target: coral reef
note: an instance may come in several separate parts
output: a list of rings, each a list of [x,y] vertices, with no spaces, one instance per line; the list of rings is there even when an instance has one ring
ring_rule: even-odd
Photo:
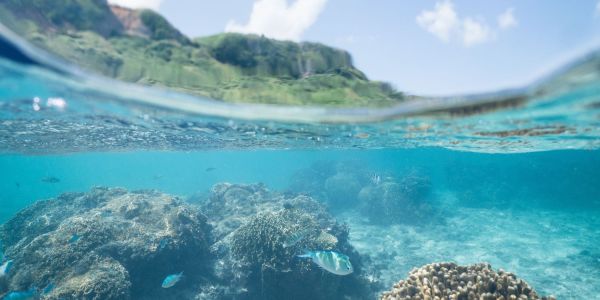
[[[264,185],[260,184],[248,185],[225,183],[219,183],[212,187],[210,196],[207,201],[203,201],[200,205],[200,209],[204,212],[213,228],[214,239],[219,240],[239,227],[260,211],[264,209],[271,210],[282,207],[278,200],[274,200]]]
[[[365,168],[363,163],[352,161],[341,161],[339,162],[318,162],[306,169],[300,170],[292,176],[289,191],[294,193],[309,195],[327,204],[332,211],[338,212],[357,209],[373,223],[386,225],[397,223],[410,223],[430,220],[434,213],[429,202],[429,196],[431,192],[431,184],[429,178],[417,170],[411,169],[407,170],[400,176],[395,176],[391,174],[374,172]]]
[[[422,176],[414,171],[406,174],[399,179],[390,177],[384,178],[381,182],[363,187],[360,191],[358,195],[360,203],[360,211],[373,223],[381,224],[404,223],[415,223],[430,219],[433,214],[433,210],[427,199],[430,193],[430,183],[426,176]]]
[[[155,299],[177,298],[173,291],[166,292],[160,289],[160,283],[166,274],[183,271],[191,277],[183,286],[199,282],[207,271],[206,267],[209,254],[210,230],[205,217],[198,210],[174,197],[154,191],[129,192],[118,188],[95,188],[87,193],[67,193],[57,198],[38,202],[20,212],[12,219],[0,227],[0,238],[4,243],[6,256],[15,261],[6,288],[0,294],[16,290],[25,290],[35,287],[39,288],[52,284],[56,287],[43,297],[47,299],[123,299],[134,298]]]
[[[360,257],[348,241],[348,229],[345,225],[337,223],[324,206],[307,196],[302,195],[289,197],[268,191],[263,185],[246,185],[218,184],[213,189],[213,195],[200,207],[209,217],[209,222],[213,225],[217,239],[212,249],[217,259],[215,263],[215,276],[236,289],[224,290],[219,298],[256,299],[361,299],[372,296],[373,288],[363,277],[361,270],[362,264]],[[309,261],[296,258],[297,254],[302,254],[304,249],[335,250],[350,256],[355,272],[348,276],[339,276],[323,271]],[[302,233],[302,237],[293,244],[285,245],[287,239],[297,233]]]
[[[357,175],[352,173],[338,172],[324,181],[324,190],[330,207],[338,209],[342,209],[351,208],[355,206],[357,202],[359,192],[364,184],[364,181]]]
[[[480,299],[484,300],[511,299],[533,299],[554,300],[554,297],[540,297],[531,286],[511,273],[502,270],[494,271],[489,264],[481,263],[468,266],[461,266],[454,263],[442,263],[427,264],[420,268],[412,270],[406,280],[402,280],[395,284],[391,291],[384,292],[381,296],[381,300],[420,299],[448,299],[465,300]]]
[[[65,193],[55,199],[39,201],[18,213],[15,217],[0,227],[0,235],[7,258],[15,261],[11,272],[0,279],[0,298],[12,291],[37,291],[39,297],[45,299],[318,299],[359,299],[372,298],[381,287],[368,278],[363,270],[368,270],[372,280],[374,273],[348,241],[349,231],[347,225],[338,223],[330,214],[324,205],[305,195],[294,195],[271,192],[261,184],[241,185],[222,183],[214,186],[209,196],[196,205],[156,191],[129,191],[117,188],[95,188],[86,193]],[[321,269],[309,260],[297,258],[307,250],[332,250],[349,256],[354,272],[346,276],[336,275]],[[183,272],[185,276],[175,288],[163,289],[161,283],[166,275]],[[42,294],[46,286],[53,287]]]
[[[290,182],[289,191],[300,194],[307,194],[328,204],[329,208],[335,211],[342,211],[356,207],[358,199],[358,194],[362,187],[369,184],[369,172],[365,169],[363,165],[356,161],[345,161],[341,162],[325,161],[321,161],[315,163],[308,168],[297,171],[292,177]]]

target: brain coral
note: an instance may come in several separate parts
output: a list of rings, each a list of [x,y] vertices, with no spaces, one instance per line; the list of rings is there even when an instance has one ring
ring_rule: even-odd
[[[553,296],[545,297],[539,296],[531,286],[511,273],[502,270],[494,271],[489,264],[481,263],[468,266],[462,266],[452,263],[443,262],[430,264],[412,270],[406,280],[402,280],[395,284],[391,290],[383,293],[380,299],[384,300],[417,299],[437,299],[470,300],[531,299],[554,300]]]

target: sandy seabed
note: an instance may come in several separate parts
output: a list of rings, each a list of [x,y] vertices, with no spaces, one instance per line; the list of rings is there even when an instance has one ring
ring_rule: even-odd
[[[444,221],[432,224],[379,226],[371,224],[355,212],[346,212],[337,218],[349,224],[351,244],[363,255],[369,255],[380,272],[375,280],[381,280],[384,287],[389,287],[401,279],[405,278],[410,270],[432,262],[451,261],[462,265],[484,262],[490,263],[494,269],[502,269],[512,272],[529,283],[542,295],[552,295],[560,299],[595,299],[600,293],[600,215],[594,211],[524,210],[507,209],[507,210],[453,207],[451,212]],[[454,195],[445,195],[450,199]]]

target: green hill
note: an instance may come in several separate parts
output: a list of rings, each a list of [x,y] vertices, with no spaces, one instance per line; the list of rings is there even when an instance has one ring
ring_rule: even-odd
[[[105,0],[64,0],[59,2],[39,0],[6,0],[0,3],[0,21],[37,45],[81,66],[107,76],[130,82],[161,86],[188,93],[233,102],[275,103],[279,104],[353,106],[381,106],[390,105],[402,100],[403,96],[388,84],[369,80],[361,71],[354,67],[349,53],[317,43],[298,43],[270,39],[262,36],[227,33],[202,38],[190,39],[182,34],[157,13],[149,10],[132,10],[108,5]]]

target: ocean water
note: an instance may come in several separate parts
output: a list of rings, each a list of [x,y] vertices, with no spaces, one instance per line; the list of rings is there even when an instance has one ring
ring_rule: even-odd
[[[110,81],[61,64],[2,29],[0,72],[0,262],[12,261],[12,268],[0,275],[0,296],[8,299],[18,291],[26,298],[57,299],[375,299],[416,268],[439,261],[467,265],[484,262],[513,273],[534,288],[538,294],[563,299],[598,299],[600,292],[600,61],[596,52],[582,58],[538,82],[512,90],[479,95],[427,98],[386,109],[337,109],[231,105],[155,89]],[[340,276],[297,256],[307,251],[334,251],[348,256],[354,267],[353,274]],[[184,274],[171,288],[162,284],[167,275]]]

